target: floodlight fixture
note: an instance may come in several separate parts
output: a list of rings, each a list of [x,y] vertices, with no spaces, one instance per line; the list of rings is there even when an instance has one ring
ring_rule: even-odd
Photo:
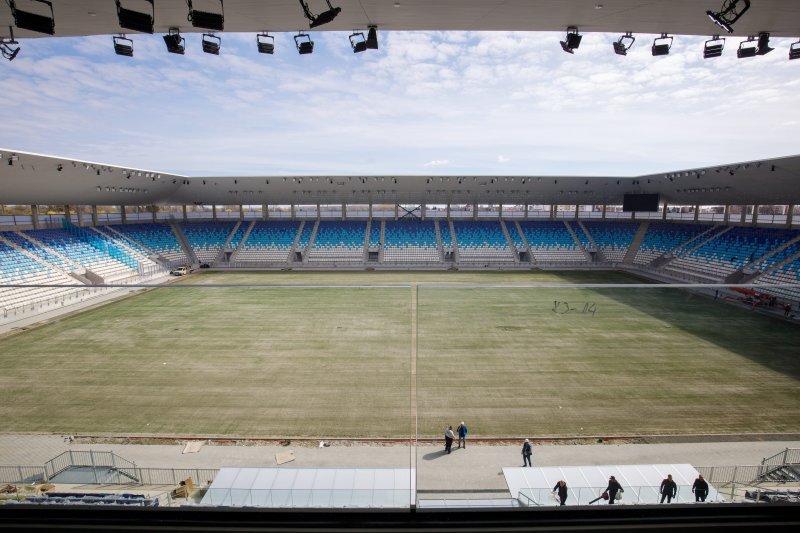
[[[368,32],[366,40],[366,45],[367,49],[379,49],[378,43],[377,30],[377,26],[372,25],[368,27]]]
[[[8,4],[10,8],[17,28],[25,29],[44,34],[54,35],[54,14],[51,2],[47,0],[28,0],[31,2],[36,2],[44,4],[48,6],[50,10],[50,17],[43,15],[17,9],[15,0],[8,0]]]
[[[310,10],[307,2],[303,0],[299,0],[305,16],[310,22],[309,27],[314,28],[328,23],[334,20],[342,10],[341,7],[332,7],[330,0],[326,0],[329,9],[323,12],[318,15],[314,15]]]
[[[746,40],[741,42],[737,51],[737,58],[743,58],[754,57],[757,53],[758,49],[758,45],[756,40],[754,36],[749,36]]]
[[[257,35],[257,48],[259,53],[266,54],[274,54],[274,37],[265,32]]]
[[[613,43],[614,52],[618,55],[627,55],[627,51],[631,48],[635,41],[635,37],[633,37],[632,32],[628,32],[620,37],[617,41]]]
[[[733,26],[738,20],[750,7],[751,2],[748,0],[724,0],[721,8],[719,12],[707,11],[706,13],[711,21],[729,33],[733,33]],[[745,6],[739,11],[736,10],[740,1]]]
[[[11,61],[16,57],[20,50],[19,44],[14,38],[13,32],[13,28],[9,26],[10,38],[0,38],[0,54],[6,59]]]
[[[219,55],[221,46],[221,38],[212,33],[202,33],[202,50],[206,53],[215,55]]]
[[[796,59],[800,59],[800,40],[796,41],[798,42],[795,42],[790,45],[789,54],[789,59],[792,60]]]
[[[310,54],[313,53],[314,43],[311,39],[309,34],[301,33],[294,36],[296,47],[300,55]]]
[[[770,34],[767,32],[760,32],[758,36],[758,48],[757,55],[765,55],[770,52],[775,49],[769,46],[769,40]]]
[[[578,28],[574,26],[567,27],[566,37],[564,41],[560,41],[560,44],[563,50],[568,53],[573,54],[575,49],[579,47],[582,37],[578,32]]]
[[[185,51],[185,39],[180,34],[178,28],[170,28],[168,34],[163,36],[168,52],[176,54],[184,55]]]
[[[114,52],[118,55],[129,57],[133,57],[133,41],[125,36],[125,34],[121,34],[120,36],[113,36]]]
[[[715,35],[709,40],[705,41],[703,55],[704,59],[719,57],[721,56],[724,48],[725,43],[725,39],[718,36],[720,35]]]
[[[367,47],[366,38],[362,32],[355,32],[349,36],[349,40],[354,53],[358,53],[366,51]]]
[[[122,7],[120,0],[116,0],[117,12],[120,27],[143,33],[154,34],[154,0],[144,0],[151,5],[151,13],[146,13],[132,10]]]
[[[224,31],[224,11],[223,0],[219,0],[220,4],[220,13],[215,13],[197,10],[193,9],[192,0],[186,0],[189,8],[188,21],[195,27],[218,31]]]
[[[664,56],[669,54],[671,47],[673,43],[673,38],[666,33],[662,33],[661,37],[654,39],[651,51],[653,56]]]

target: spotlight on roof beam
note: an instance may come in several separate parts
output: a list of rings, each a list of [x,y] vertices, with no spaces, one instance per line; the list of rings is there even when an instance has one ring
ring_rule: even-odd
[[[760,32],[758,38],[758,48],[757,55],[765,55],[770,52],[775,49],[769,46],[769,40],[770,34],[766,32]]]
[[[151,13],[145,13],[124,8],[121,4],[120,0],[116,0],[117,12],[120,27],[131,30],[150,34],[154,33],[154,4],[153,0],[144,0],[151,5]]]
[[[221,38],[213,34],[209,33],[203,33],[202,38],[202,46],[203,52],[215,55],[219,55],[220,51],[221,43]]]
[[[564,51],[568,53],[573,54],[575,49],[579,48],[582,37],[578,32],[578,28],[573,26],[569,26],[567,30],[565,41],[560,41],[561,46]]]
[[[737,58],[743,58],[753,57],[757,54],[758,46],[754,36],[750,36],[747,40],[741,42],[737,51]]]
[[[796,59],[800,59],[800,40],[790,45],[789,54],[789,59],[792,60]]]
[[[662,33],[661,37],[654,39],[652,47],[652,56],[664,56],[669,54],[671,47],[673,43],[673,37],[669,36],[665,33]]]
[[[130,38],[126,38],[124,34],[119,35],[121,36],[113,36],[114,49],[115,53],[122,56],[133,57],[133,42]]]
[[[329,9],[323,12],[318,15],[314,15],[310,10],[307,2],[303,0],[299,0],[305,16],[310,22],[310,28],[314,28],[328,23],[334,20],[338,14],[342,11],[340,7],[333,7],[330,2],[330,0],[326,0]]]
[[[14,39],[13,32],[13,28],[9,26],[10,38],[7,39],[5,38],[0,39],[0,54],[6,59],[11,61],[16,57],[20,50],[19,46],[14,47],[19,43]]]
[[[304,33],[300,33],[296,35],[295,34],[294,38],[296,45],[298,51],[300,55],[310,54],[313,53],[314,44],[309,35]]]
[[[176,54],[184,55],[185,51],[185,39],[180,34],[178,28],[170,28],[168,34],[163,36],[168,52]]]
[[[349,40],[354,53],[358,53],[366,51],[367,45],[365,37],[363,33],[359,32],[355,32],[349,36]]]
[[[705,41],[704,50],[703,55],[704,59],[719,57],[721,56],[724,48],[725,39],[715,35],[709,40]]]
[[[377,26],[368,26],[368,32],[366,42],[367,49],[379,49],[378,43],[377,30]]]
[[[751,0],[724,0],[720,12],[706,11],[709,19],[729,33],[733,33],[733,26],[738,20],[750,7]],[[742,10],[737,12],[737,7],[740,1],[744,6]]]
[[[214,13],[203,11],[193,9],[192,0],[187,0],[189,11],[188,19],[194,27],[204,28],[210,30],[223,31],[224,27],[224,11],[223,0],[219,0],[221,13]]]
[[[259,53],[266,54],[274,54],[274,37],[269,35],[267,33],[257,34],[257,48]]]
[[[617,41],[613,43],[614,52],[618,55],[627,55],[627,52],[632,46],[635,41],[635,37],[632,36],[632,32],[627,32],[626,34],[620,37]]]
[[[52,3],[46,0],[29,0],[32,2],[36,2],[44,4],[48,6],[50,10],[50,17],[17,9],[15,0],[9,0],[8,3],[12,12],[16,27],[50,35],[54,35],[54,15]]]

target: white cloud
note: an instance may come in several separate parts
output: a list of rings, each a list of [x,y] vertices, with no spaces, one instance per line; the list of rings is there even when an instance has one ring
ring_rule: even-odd
[[[220,57],[201,53],[198,34],[188,34],[186,56],[167,55],[159,36],[134,36],[135,58],[115,57],[109,37],[26,40],[15,62],[4,65],[0,88],[6,99],[0,113],[8,147],[190,174],[274,174],[279,173],[412,174],[424,169],[481,174],[496,173],[500,163],[505,174],[639,174],[669,169],[793,154],[799,152],[788,128],[800,122],[800,81],[785,54],[789,39],[771,39],[776,53],[738,61],[732,40],[721,59],[702,60],[702,37],[677,37],[669,57],[652,58],[649,43],[654,36],[640,36],[626,58],[614,54],[610,45],[618,36],[587,33],[575,55],[564,54],[557,43],[563,34],[522,32],[381,32],[381,49],[353,55],[345,33],[325,32],[316,36],[315,54],[299,57],[290,34],[276,34],[276,52],[272,57],[256,53],[253,35],[225,35]],[[429,159],[432,153],[447,153],[448,159]]]

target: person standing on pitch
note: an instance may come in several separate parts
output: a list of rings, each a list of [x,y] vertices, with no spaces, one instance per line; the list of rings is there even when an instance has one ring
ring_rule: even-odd
[[[564,480],[560,480],[554,487],[553,490],[554,494],[556,491],[560,500],[560,506],[564,506],[568,495],[568,491],[566,483]]]
[[[610,476],[608,485],[606,489],[606,493],[608,494],[609,504],[614,504],[616,497],[618,492],[624,492],[624,490],[614,476]]]
[[[696,502],[705,502],[708,494],[709,488],[708,484],[700,473],[698,477],[694,482],[692,489],[695,495]]]
[[[458,448],[461,449],[463,445],[464,450],[466,447],[466,437],[468,430],[463,420],[459,425],[456,430],[458,437]]]
[[[531,460],[532,452],[532,447],[530,443],[529,439],[525,439],[523,445],[522,449],[523,463],[523,467],[527,466],[530,467],[532,466]]]
[[[445,449],[446,453],[450,454],[453,441],[455,437],[451,424],[445,430],[444,437],[445,435]]]
[[[661,498],[660,503],[664,503],[664,500],[667,499],[667,503],[671,503],[672,498],[676,497],[677,493],[677,484],[673,480],[670,473],[667,478],[662,481],[660,488]]]

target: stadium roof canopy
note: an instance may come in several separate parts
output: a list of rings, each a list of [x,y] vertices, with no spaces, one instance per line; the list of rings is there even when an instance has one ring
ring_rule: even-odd
[[[563,31],[568,26],[578,26],[582,32],[627,32],[657,34],[665,32],[682,35],[708,35],[723,33],[706,15],[706,11],[720,12],[724,0],[391,0],[332,0],[333,7],[341,7],[341,11],[331,22],[317,27],[313,31],[347,31],[375,24],[381,30]],[[200,11],[223,14],[225,32],[293,32],[310,26],[297,0],[194,0],[193,8]],[[131,31],[120,28],[115,1],[110,0],[52,0],[56,36],[107,35]],[[793,37],[799,34],[800,3],[795,0],[752,0],[751,8],[735,23],[733,35],[746,36],[768,31],[775,36]],[[154,5],[154,33],[167,33],[170,27],[177,27],[183,32],[204,32],[202,28],[193,28],[187,17],[189,10],[186,0],[155,0]],[[17,9],[49,16],[49,7],[33,0],[16,0]],[[147,0],[121,0],[122,8],[142,12],[152,12]],[[6,6],[0,10],[0,28],[13,25],[12,11]],[[328,9],[325,0],[307,0],[310,11],[317,15]],[[43,37],[41,33],[15,28],[15,37]]]
[[[466,203],[621,204],[624,193],[657,193],[671,205],[718,204],[800,204],[800,156],[689,169],[635,177],[609,176],[588,177],[564,176],[212,176],[187,178],[183,176],[2,149],[0,164],[0,204],[72,204],[119,205],[169,204]],[[721,11],[723,0],[338,0],[331,3],[343,10],[330,22],[312,31],[351,30],[377,24],[379,30],[418,30],[563,31],[569,26],[577,26],[583,34],[592,32],[709,35],[723,33],[706,15],[706,10]],[[224,14],[225,32],[295,31],[309,27],[298,0],[194,0],[193,9]],[[111,35],[123,31],[118,20],[116,3],[110,0],[52,0],[55,36]],[[800,2],[796,0],[752,0],[750,9],[734,25],[734,35],[751,35],[768,31],[774,36],[797,36],[800,32]],[[193,28],[187,17],[189,10],[186,0],[155,0],[154,32],[165,33],[173,26],[184,32],[204,32],[203,28]],[[46,4],[31,0],[16,0],[17,9],[50,16]],[[151,8],[148,0],[120,0],[124,8],[146,13]],[[0,6],[0,28],[14,26],[10,8]],[[307,0],[311,12],[318,14],[328,8],[325,0]],[[14,28],[15,38],[46,36],[27,30]]]
[[[510,204],[515,203],[573,205],[607,204],[620,205],[624,194],[659,194],[661,199],[672,205],[739,205],[800,204],[800,155],[789,157],[673,171],[636,177],[606,176],[469,176],[465,175],[373,176],[224,176],[188,177],[151,170],[137,169],[0,149],[0,204],[144,205],[153,204],[324,204],[333,203],[442,204],[449,203]]]

